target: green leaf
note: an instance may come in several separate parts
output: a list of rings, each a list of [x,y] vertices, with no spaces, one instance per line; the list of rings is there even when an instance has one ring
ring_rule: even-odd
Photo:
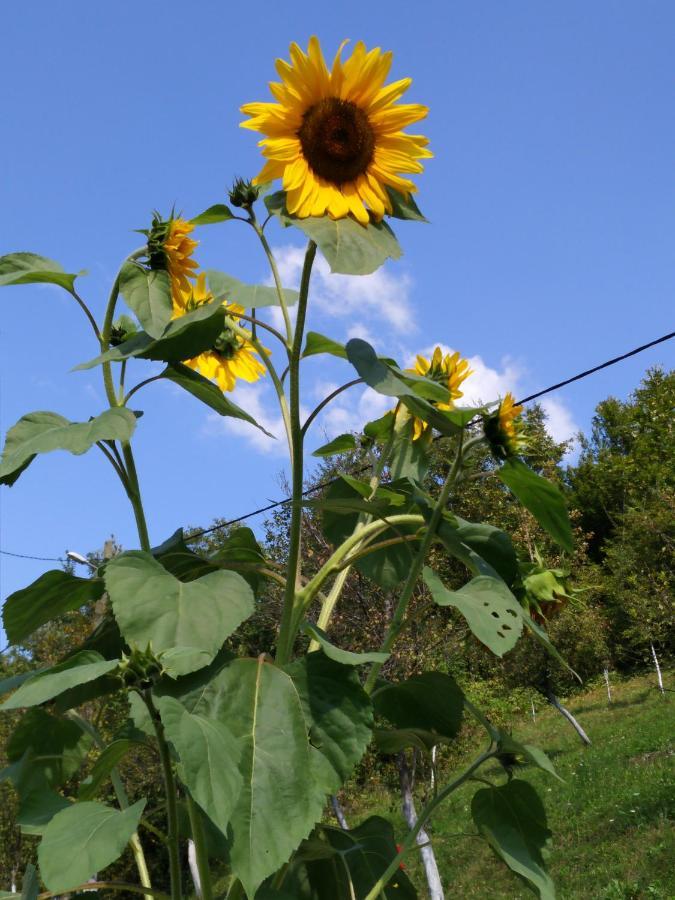
[[[383,663],[389,658],[390,654],[381,652],[354,652],[341,649],[331,643],[325,632],[310,621],[303,623],[302,631],[319,643],[326,656],[336,662],[350,666],[355,666],[374,662]]]
[[[0,709],[14,709],[39,705],[57,696],[70,688],[93,680],[117,667],[120,660],[105,661],[99,654],[92,651],[82,651],[55,666],[37,673],[25,682],[1,705]]]
[[[260,884],[283,864],[321,815],[323,800],[318,798],[309,778],[310,766],[310,750],[302,705],[295,686],[288,674],[261,658],[255,659],[237,659],[221,671],[206,688],[194,711],[212,721],[218,721],[230,728],[238,742],[241,754],[239,767],[243,785],[228,828],[230,839],[230,864],[233,872],[242,882],[248,897],[252,898]]]
[[[94,874],[105,868],[121,855],[138,826],[146,801],[142,800],[122,811],[111,808],[96,802],[84,802],[75,804],[55,815],[45,830],[38,851],[39,866],[43,881],[51,892],[63,892],[86,881]]]
[[[161,377],[168,380],[182,388],[222,416],[236,418],[247,422],[258,428],[271,438],[275,437],[255,421],[252,416],[229,399],[225,395],[213,382],[186,366],[178,363],[169,366],[161,373]]]
[[[225,641],[254,611],[254,598],[250,587],[242,577],[232,571],[216,571],[188,583],[179,581],[148,553],[133,551],[116,557],[107,564],[105,575],[106,588],[111,598],[113,611],[122,633],[129,644],[144,650],[150,644],[154,653],[160,655],[165,670],[172,676],[183,675],[209,664]]]
[[[279,298],[275,287],[263,285],[251,285],[244,283],[233,277],[216,270],[207,270],[206,275],[209,287],[215,299],[230,304],[236,304],[246,309],[273,306],[279,306]],[[297,291],[284,288],[283,293],[286,304],[290,306],[297,303],[299,295]]]
[[[22,884],[22,890],[20,900],[37,900],[40,887],[40,883],[36,868],[33,864],[28,864],[24,873]],[[17,895],[9,895],[15,898]]]
[[[503,786],[480,789],[473,797],[471,807],[474,823],[496,853],[512,870],[532,884],[539,892],[541,900],[554,900],[555,894],[553,882],[545,869],[542,851],[552,835],[547,826],[545,809],[535,789],[527,782],[514,779]]]
[[[136,262],[128,260],[121,267],[119,278],[120,291],[128,305],[133,311],[146,332],[153,338],[159,338],[171,320],[173,307],[171,292],[171,283],[169,273],[164,270],[150,270]]]
[[[8,760],[12,763],[20,761],[26,754],[30,754],[30,766],[41,769],[49,787],[54,788],[64,783],[78,771],[92,743],[92,738],[73,721],[52,715],[42,708],[36,707],[30,709],[23,715],[8,741],[6,751]]]
[[[246,527],[239,527],[232,530],[225,541],[209,559],[220,568],[237,570],[240,563],[257,567],[264,566],[267,562],[252,530]],[[244,570],[239,574],[250,584],[253,591],[257,593],[265,577],[258,572]]]
[[[3,608],[3,624],[9,641],[13,644],[19,643],[32,634],[37,628],[68,611],[75,610],[88,603],[98,600],[102,595],[104,588],[102,580],[94,578],[80,578],[61,570],[52,570],[45,573],[29,586],[14,593],[8,597]]]
[[[45,827],[54,815],[61,810],[70,806],[69,801],[53,790],[50,786],[46,769],[41,763],[33,760],[32,751],[28,750],[20,760],[0,772],[0,781],[11,779],[19,797],[19,805],[16,815],[16,822],[24,834],[41,834]]]
[[[532,764],[554,776],[557,779],[562,782],[564,781],[557,773],[550,759],[544,751],[537,747],[529,744],[523,744],[517,741],[510,735],[498,729],[498,737],[499,751],[504,753],[511,754],[521,757]]]
[[[242,777],[239,772],[240,746],[228,727],[220,721],[189,712],[178,700],[165,695],[156,701],[166,735],[177,753],[180,761],[180,776],[193,798],[221,831],[225,834],[242,785]]]
[[[311,779],[317,803],[322,806],[327,794],[336,792],[348,778],[363,755],[371,738],[373,719],[371,700],[363,689],[354,669],[329,659],[324,653],[318,651],[307,655],[286,666],[285,670],[291,677],[301,703],[311,745],[310,749]]]
[[[310,896],[326,900],[342,900],[365,897],[398,853],[393,825],[381,817],[372,816],[350,831],[324,825],[321,829],[326,841],[334,851],[334,855],[306,862],[304,866],[313,892]],[[404,871],[398,870],[379,896],[390,900],[416,900],[418,895]]]
[[[374,744],[380,752],[386,755],[393,755],[407,748],[413,748],[429,754],[431,748],[440,742],[436,734],[421,729],[374,729],[373,736]]]
[[[425,744],[428,751],[438,743],[448,743],[456,737],[461,725],[464,707],[464,695],[451,675],[439,672],[426,672],[396,684],[386,686],[374,692],[373,701],[376,712],[388,720],[397,729],[413,731]]]
[[[480,556],[502,579],[510,588],[517,579],[519,570],[516,552],[511,537],[506,533],[491,525],[467,522],[457,517],[458,524],[457,535],[460,540]]]
[[[152,555],[161,563],[162,567],[181,581],[186,582],[192,581],[204,575],[217,571],[218,567],[191,550],[185,542],[183,529],[179,528],[174,534],[158,547],[151,549]]]
[[[93,799],[102,785],[107,781],[112,771],[131,750],[142,745],[139,741],[127,739],[119,739],[111,742],[100,754],[88,776],[80,782],[78,794],[78,801],[88,801]]]
[[[0,484],[12,485],[38,454],[47,453],[56,450],[65,450],[78,456],[90,449],[97,441],[108,440],[128,441],[133,433],[136,423],[136,418],[133,412],[125,408],[109,409],[87,422],[74,423],[55,413],[38,411],[23,416],[7,433],[0,465]]]
[[[265,202],[269,212],[277,216],[283,226],[296,226],[310,239],[316,243],[328,262],[333,273],[360,275],[371,274],[381,267],[387,259],[399,259],[403,252],[391,228],[384,222],[373,222],[364,227],[351,217],[334,220],[328,216],[299,218],[288,213],[285,204],[285,193],[281,191],[266,197]]]
[[[202,305],[184,315],[169,322],[161,337],[155,339],[145,332],[140,332],[118,346],[112,348],[91,360],[75,367],[73,371],[87,370],[105,362],[118,362],[133,358],[138,358],[171,363],[178,363],[196,356],[212,348],[224,327],[225,311],[219,299]]]
[[[498,471],[499,477],[525,508],[529,510],[539,523],[562,548],[568,552],[573,552],[574,542],[566,505],[563,495],[553,483],[535,473],[519,459],[512,458],[505,461]]]
[[[356,440],[353,434],[342,434],[312,452],[312,456],[317,457],[329,457],[341,453],[356,449],[357,445]]]
[[[425,567],[423,577],[435,602],[440,606],[453,606],[462,614],[474,635],[500,658],[514,646],[522,632],[523,622],[522,608],[502,580],[481,575],[473,579],[458,591],[449,591],[443,584],[438,576],[429,568]]]
[[[50,259],[28,252],[17,252],[0,257],[0,286],[33,283],[53,283],[73,293],[75,279],[84,272],[73,274],[65,273],[60,264]]]
[[[43,669],[33,669],[11,676],[0,681],[0,696],[14,690],[39,671],[43,671]]]
[[[388,185],[385,185],[385,189],[388,193],[392,208],[391,216],[399,219],[412,221],[429,222],[419,209],[411,192],[406,196]]]
[[[379,393],[386,396],[402,398],[407,396],[432,399],[442,402],[447,402],[449,398],[448,391],[440,385],[427,379],[407,373],[388,364],[379,358],[372,346],[362,339],[354,338],[349,341],[346,346],[347,357],[365,383]]]
[[[347,353],[344,346],[336,341],[319,333],[309,331],[306,336],[305,347],[301,357],[305,358],[314,355],[326,353],[343,359],[347,359]]]
[[[190,221],[192,225],[199,226],[219,223],[235,218],[230,209],[225,204],[217,204],[210,207]]]

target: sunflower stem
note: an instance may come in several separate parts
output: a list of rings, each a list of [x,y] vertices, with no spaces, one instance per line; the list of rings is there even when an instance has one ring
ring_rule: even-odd
[[[101,352],[105,353],[109,349],[116,303],[119,295],[121,266],[112,286],[107,303],[103,324],[100,335]],[[110,362],[106,361],[102,365],[104,383],[106,394],[110,407],[115,407],[119,405],[112,376],[112,367]],[[146,254],[148,247],[144,245],[127,256],[123,264],[130,260],[134,260]]]
[[[150,553],[151,546],[142,502],[138,477],[130,442],[123,442],[122,447],[129,483],[128,496],[133,508],[136,522],[141,549]]]
[[[292,353],[293,341],[293,328],[276,260],[262,228],[258,222],[254,211],[251,209],[249,222],[257,234],[268,260],[273,277],[278,298],[284,319],[287,336],[286,346],[288,352]]]
[[[277,662],[282,665],[290,660],[296,631],[297,607],[303,603],[298,590],[300,583],[300,565],[303,477],[303,445],[304,437],[300,421],[300,360],[312,266],[316,255],[317,245],[310,240],[306,250],[301,280],[295,328],[289,363],[290,419],[292,454],[292,508],[289,541],[288,574],[277,647]]]

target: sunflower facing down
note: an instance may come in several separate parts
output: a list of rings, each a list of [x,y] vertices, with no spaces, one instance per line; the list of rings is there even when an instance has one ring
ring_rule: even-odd
[[[450,398],[448,402],[434,402],[433,405],[440,410],[453,410],[455,401],[464,395],[459,386],[474,372],[469,367],[469,362],[461,357],[458,351],[452,354],[443,354],[441,347],[437,346],[430,360],[421,355],[417,355],[415,367],[409,371],[421,376],[426,377],[447,388]],[[428,424],[414,415],[413,420],[413,441],[417,441],[428,429]]]
[[[523,427],[520,416],[523,409],[523,405],[517,405],[512,392],[508,392],[500,402],[498,408],[492,415],[484,417],[484,430],[486,438],[494,455],[499,459],[504,459],[517,454],[525,448],[527,443],[522,431]]]
[[[187,292],[191,290],[190,278],[194,278],[199,264],[191,257],[199,242],[189,237],[195,226],[182,218],[174,218],[172,214],[167,220],[163,220],[159,213],[155,213],[148,236],[148,256],[151,269],[162,269],[168,271],[170,277],[172,297],[175,304],[181,304],[181,292]]]
[[[393,210],[386,187],[390,186],[406,197],[418,189],[405,175],[424,171],[420,159],[432,157],[426,137],[406,134],[401,129],[424,118],[429,108],[419,104],[394,104],[412,83],[408,77],[384,86],[393,55],[378,48],[367,51],[363,42],[358,42],[349,58],[344,61],[340,57],[346,41],[339,48],[330,70],[326,65],[318,39],[312,36],[306,53],[294,42],[290,47],[291,63],[277,59],[276,68],[282,82],[270,82],[270,90],[277,102],[247,103],[240,110],[250,117],[241,126],[267,135],[258,143],[268,161],[253,183],[261,183],[281,177],[289,213],[302,217],[328,215],[336,220],[352,214],[362,225],[368,225],[371,216],[378,220]]]
[[[265,368],[258,358],[252,344],[230,329],[225,328],[216,341],[214,347],[189,360],[183,360],[184,364],[197,371],[205,377],[215,381],[223,392],[233,391],[238,377],[248,382],[256,382],[265,372]],[[205,273],[198,275],[195,285],[188,283],[188,289],[179,291],[177,297],[174,297],[172,318],[177,318],[213,299],[205,284]],[[242,307],[234,304],[225,304],[228,314],[234,318],[244,311]]]

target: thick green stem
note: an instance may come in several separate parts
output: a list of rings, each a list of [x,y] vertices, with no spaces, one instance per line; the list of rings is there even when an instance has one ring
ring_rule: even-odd
[[[306,250],[300,286],[297,315],[289,364],[289,389],[292,454],[292,507],[289,542],[288,574],[277,647],[276,661],[282,665],[290,660],[296,631],[297,615],[297,589],[299,585],[302,513],[303,469],[303,435],[300,420],[300,360],[311,273],[317,247],[310,239]]]
[[[416,846],[416,837],[440,803],[451,793],[471,778],[474,772],[489,759],[496,755],[491,746],[481,754],[470,766],[448,785],[437,794],[423,809],[412,828],[401,844],[399,852],[363,900],[375,900],[380,897],[391,879],[396,873],[406,854]]]
[[[171,900],[170,896],[162,891],[152,889],[146,893],[146,888],[126,882],[100,881],[90,881],[69,889],[69,893],[77,893],[87,891],[112,890],[143,894],[157,900]],[[63,896],[62,890],[56,892],[46,891],[37,895],[37,900],[48,900]]]
[[[142,550],[149,552],[151,548],[148,532],[140,491],[140,487],[136,467],[130,443],[123,443],[122,448],[129,481],[129,486],[128,495],[133,508],[136,521],[139,538]]]
[[[119,295],[120,285],[119,286],[120,273],[118,272],[111,289],[106,308],[103,324],[100,335],[101,352],[104,353],[109,349],[116,303]],[[112,367],[110,362],[104,362],[102,366],[104,384],[107,398],[110,406],[115,407],[119,405],[112,375]],[[145,255],[147,247],[143,246],[132,253],[125,259],[125,263]]]
[[[403,626],[406,612],[414,591],[417,581],[422,570],[427,553],[433,541],[450,494],[461,468],[463,457],[463,433],[462,433],[456,459],[444,483],[416,555],[403,587],[393,616],[381,647],[382,652],[389,653]],[[368,694],[373,692],[382,663],[374,663],[364,686]]]
[[[202,900],[213,900],[211,878],[205,836],[202,824],[200,811],[188,792],[187,795],[187,806],[192,836],[195,848],[196,859],[199,876]]]
[[[176,791],[176,787],[168,745],[165,738],[163,725],[154,705],[150,689],[144,691],[142,696],[147,707],[153,724],[158,745],[163,777],[167,806],[168,846],[171,886],[171,900],[182,900],[181,871],[179,848],[178,820]]]

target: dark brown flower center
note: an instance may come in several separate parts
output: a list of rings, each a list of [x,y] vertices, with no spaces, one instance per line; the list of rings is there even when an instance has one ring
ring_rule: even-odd
[[[304,156],[312,170],[321,177],[337,185],[352,181],[365,172],[372,160],[375,142],[375,135],[365,112],[352,102],[332,97],[323,100],[306,110],[298,135]]]

